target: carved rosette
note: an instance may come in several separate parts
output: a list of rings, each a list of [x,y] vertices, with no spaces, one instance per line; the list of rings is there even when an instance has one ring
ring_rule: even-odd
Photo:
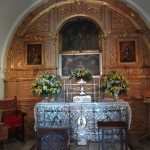
[[[102,20],[102,6],[98,6],[93,4],[94,5],[88,4],[87,5],[87,12],[95,17],[95,16],[101,20]]]
[[[70,14],[72,13],[71,5],[67,6],[61,7],[57,9],[57,19],[58,21]]]

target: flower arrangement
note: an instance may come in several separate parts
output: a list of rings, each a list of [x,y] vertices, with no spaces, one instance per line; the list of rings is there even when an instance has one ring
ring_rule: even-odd
[[[82,67],[84,68],[75,68],[71,70],[70,74],[70,78],[75,77],[76,80],[78,80],[82,79],[86,81],[88,81],[92,79],[92,74],[90,70],[86,68]]]
[[[127,95],[127,91],[129,90],[129,87],[127,79],[122,75],[124,74],[119,74],[115,71],[110,71],[112,72],[108,75],[106,75],[103,77],[104,81],[102,83],[100,87],[100,91],[103,91],[101,92],[107,93],[112,96],[115,97],[122,95],[126,95],[125,96]]]
[[[62,85],[61,81],[57,79],[57,76],[53,75],[52,75],[48,72],[47,72],[43,73],[43,74],[36,77],[36,80],[33,81],[33,85],[31,91],[32,89],[32,93],[36,93],[41,96],[46,97],[47,97],[51,94],[55,95],[55,94],[59,93],[62,86]]]

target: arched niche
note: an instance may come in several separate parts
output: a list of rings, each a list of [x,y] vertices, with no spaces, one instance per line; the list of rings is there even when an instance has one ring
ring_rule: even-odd
[[[100,45],[102,37],[102,32],[100,28],[93,22],[89,20],[85,19],[78,19],[73,21],[72,21],[65,24],[61,30],[60,33],[60,45],[61,45],[60,49],[62,53],[65,52],[74,51],[75,53],[79,51],[81,52],[90,51],[98,51],[102,49],[101,45]]]
[[[101,69],[102,62],[101,58],[102,46],[102,31],[100,27],[93,21],[86,18],[81,18],[77,17],[72,20],[66,22],[62,27],[59,33],[60,44],[59,49],[60,56],[59,65],[59,74],[62,76],[68,76],[71,69],[76,68],[80,68],[84,67],[90,69],[94,77],[95,76],[100,76],[102,67]]]

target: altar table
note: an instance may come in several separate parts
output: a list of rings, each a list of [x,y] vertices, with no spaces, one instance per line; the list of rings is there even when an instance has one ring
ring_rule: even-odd
[[[111,113],[107,110],[121,110],[121,120],[119,121],[125,121],[129,124],[128,125],[130,129],[131,119],[131,111],[130,107],[128,103],[122,100],[119,100],[119,102],[115,102],[108,99],[103,99],[105,100],[101,100],[101,102],[81,103],[58,103],[52,102],[54,103],[41,102],[36,104],[34,108],[35,126],[35,130],[39,127],[61,127],[70,126],[71,128],[71,138],[74,139],[78,139],[80,135],[82,130],[84,130],[84,135],[85,133],[87,134],[83,136],[85,137],[86,135],[86,140],[89,141],[97,141],[98,139],[97,121],[99,120],[104,121],[111,121],[109,120],[118,121],[119,116],[118,115],[118,114]]]

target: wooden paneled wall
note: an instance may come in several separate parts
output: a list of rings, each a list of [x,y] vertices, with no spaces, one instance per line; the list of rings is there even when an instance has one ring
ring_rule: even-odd
[[[147,104],[143,103],[142,98],[142,89],[145,88],[150,87],[150,44],[149,29],[140,16],[131,8],[124,3],[115,0],[107,1],[88,0],[87,2],[83,1],[63,1],[49,0],[35,9],[26,16],[18,28],[10,44],[7,57],[5,79],[5,97],[10,98],[16,96],[18,97],[18,104],[20,109],[28,113],[26,120],[26,135],[31,136],[35,134],[33,128],[34,122],[33,109],[35,104],[40,100],[40,98],[32,94],[31,91],[32,82],[36,76],[46,71],[49,71],[53,74],[58,74],[59,66],[59,54],[61,53],[60,40],[59,34],[61,29],[66,23],[79,19],[89,20],[95,23],[102,31],[101,38],[102,36],[102,74],[108,73],[112,70],[116,70],[117,72],[121,72],[129,79],[130,89],[128,93],[128,97],[122,97],[130,103],[133,112],[131,134],[143,135],[146,131],[147,125]],[[119,40],[136,40],[136,55],[137,61],[134,63],[119,63]],[[27,65],[26,58],[26,47],[28,43],[40,43],[43,45],[43,65]],[[135,100],[134,98],[137,98],[141,100]],[[141,125],[141,118],[143,122]]]

